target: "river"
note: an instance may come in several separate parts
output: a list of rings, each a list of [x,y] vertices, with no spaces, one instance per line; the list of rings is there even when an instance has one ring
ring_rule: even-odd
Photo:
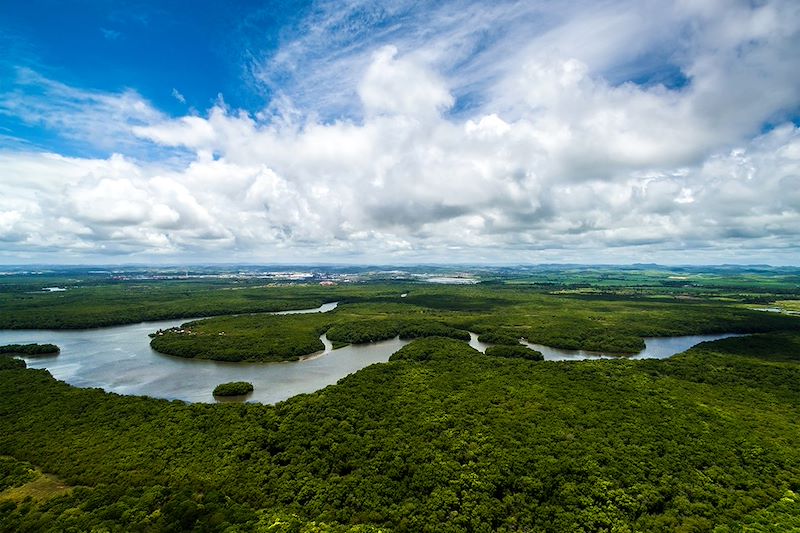
[[[397,338],[364,345],[350,345],[333,350],[325,335],[321,337],[325,350],[299,361],[271,363],[235,363],[188,359],[160,354],[149,347],[149,333],[182,324],[193,319],[184,318],[103,328],[76,330],[0,330],[0,344],[53,343],[61,348],[60,355],[24,358],[30,368],[45,368],[56,378],[77,387],[98,387],[110,392],[129,395],[141,395],[192,402],[215,402],[212,391],[217,384],[232,381],[248,381],[254,385],[254,392],[247,397],[247,401],[271,404],[302,393],[310,393],[335,383],[340,379],[371,364],[386,362],[389,356],[408,342]],[[728,337],[732,335],[696,335],[687,337],[645,338],[647,349],[631,358],[665,358],[683,351],[700,342]],[[573,360],[606,358],[610,356],[593,352],[562,350],[531,344],[530,346],[542,352],[547,360]],[[328,303],[318,308],[278,312],[273,314],[291,314],[333,311],[337,303]],[[477,335],[472,334],[470,345],[482,352],[487,345],[477,341]]]
[[[668,337],[644,337],[646,348],[639,353],[623,357],[633,360],[648,359],[665,359],[682,352],[702,342],[712,341],[739,335],[739,334],[727,334],[699,335]],[[619,355],[610,355],[606,353],[583,350],[572,350],[556,348],[544,345],[532,343],[522,340],[520,343],[542,353],[545,360],[552,361],[576,361],[583,360],[616,359],[620,357]],[[470,332],[471,338],[469,345],[483,353],[489,345],[478,341],[476,334]]]

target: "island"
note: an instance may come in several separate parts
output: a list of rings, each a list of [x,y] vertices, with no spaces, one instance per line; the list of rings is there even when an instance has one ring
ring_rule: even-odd
[[[60,348],[54,344],[40,344],[33,343],[29,344],[11,344],[0,346],[0,354],[31,356],[54,355],[60,353]]]
[[[248,382],[240,381],[238,382],[230,382],[221,384],[216,387],[213,392],[213,396],[241,396],[253,392],[254,388],[252,384]]]

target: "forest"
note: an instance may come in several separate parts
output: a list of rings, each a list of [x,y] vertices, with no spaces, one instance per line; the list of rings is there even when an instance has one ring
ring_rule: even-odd
[[[160,303],[179,316],[198,317],[188,311],[224,309],[237,315],[194,321],[151,339],[184,357],[279,361],[321,350],[320,335],[325,333],[335,346],[399,336],[412,340],[382,364],[373,364],[315,393],[299,395],[271,406],[251,403],[200,404],[121,395],[70,386],[10,355],[0,356],[0,531],[217,531],[236,532],[395,531],[399,532],[566,531],[789,531],[800,526],[800,319],[790,314],[752,310],[754,294],[766,305],[798,301],[797,292],[760,286],[743,295],[652,293],[629,294],[631,288],[591,293],[512,280],[457,287],[382,281],[330,287],[310,285],[230,288],[230,282],[166,283],[152,305],[122,298],[126,291],[139,295],[138,282],[97,284],[79,298],[68,291],[46,295],[13,289],[0,296],[0,309],[15,309],[17,324],[85,324],[106,312],[123,321],[152,316]],[[542,361],[518,339],[555,346],[634,351],[644,337],[734,331],[752,334],[701,344],[667,360]],[[327,301],[340,302],[333,312],[302,315],[265,315],[261,311],[313,307]],[[483,355],[466,344],[469,330],[493,346]],[[65,301],[50,308],[44,303],[54,296]],[[58,317],[73,308],[77,317]]]
[[[786,530],[800,518],[800,431],[796,422],[800,396],[800,333],[773,333],[706,343],[668,361],[594,361],[559,363],[482,356],[456,339],[423,339],[407,345],[387,364],[373,365],[317,393],[296,397],[276,405],[202,405],[114,395],[95,389],[78,389],[53,380],[46,371],[3,366],[0,375],[0,449],[4,455],[2,484],[23,484],[31,464],[68,484],[69,491],[50,498],[16,500],[0,497],[0,527],[4,531],[82,531],[94,527],[115,531],[336,531],[340,530],[447,531],[693,531]]]
[[[800,285],[800,269],[789,267],[746,267],[724,266],[687,267],[660,267],[656,265],[619,266],[535,265],[528,267],[470,267],[469,272],[480,284],[470,287],[437,286],[424,282],[427,274],[461,275],[465,267],[412,266],[375,268],[359,267],[326,267],[315,274],[315,279],[327,279],[332,275],[354,282],[322,287],[316,282],[291,282],[256,276],[233,276],[240,269],[196,268],[190,277],[183,279],[184,270],[130,268],[117,274],[96,272],[93,268],[61,267],[43,271],[8,273],[0,278],[0,329],[68,329],[97,327],[176,318],[191,318],[319,307],[322,303],[338,301],[347,303],[396,301],[398,294],[421,288],[429,295],[445,295],[458,288],[463,309],[485,309],[509,297],[522,299],[542,295],[561,295],[584,299],[701,302],[771,305],[783,301],[789,310],[796,299]],[[43,292],[42,287],[61,286],[64,292]]]
[[[522,337],[530,342],[559,348],[601,351],[620,355],[636,353],[645,347],[644,337],[724,333],[747,333],[800,328],[800,320],[786,315],[757,311],[719,301],[666,301],[658,299],[613,298],[539,293],[490,287],[455,288],[404,287],[403,292],[385,293],[382,287],[376,295],[342,296],[343,300],[332,312],[295,315],[249,314],[192,321],[175,328],[152,333],[151,347],[162,353],[182,357],[231,361],[268,361],[295,360],[324,349],[320,337],[324,332],[335,347],[350,343],[367,343],[397,337],[404,339],[435,336],[469,341],[469,331],[477,332],[482,342],[516,346]],[[518,356],[527,353],[517,350]]]

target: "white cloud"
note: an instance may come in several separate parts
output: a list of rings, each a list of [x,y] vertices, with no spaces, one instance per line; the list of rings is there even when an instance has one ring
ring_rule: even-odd
[[[43,125],[57,132],[62,137],[87,143],[91,146],[107,149],[133,149],[138,141],[132,134],[132,127],[163,120],[167,117],[157,110],[133,89],[115,93],[78,89],[47,78],[29,69],[19,68],[11,89],[0,93],[0,116],[14,117],[32,126]]]
[[[121,37],[121,32],[112,29],[104,28],[99,28],[104,38],[110,41],[115,41]]]
[[[274,108],[289,112],[254,114],[228,108],[221,100],[203,116],[165,117],[132,92],[107,96],[38,80],[57,100],[53,103],[21,94],[3,97],[0,112],[44,121],[77,137],[101,133],[126,139],[126,143],[189,151],[188,160],[145,160],[119,155],[96,159],[69,158],[53,154],[8,151],[0,155],[4,193],[0,203],[0,237],[8,257],[58,249],[82,258],[95,254],[277,261],[358,259],[389,262],[407,260],[499,261],[717,261],[796,262],[800,256],[800,129],[782,119],[800,104],[800,75],[787,59],[800,51],[798,9],[790,2],[743,3],[624,4],[575,4],[586,11],[527,3],[517,19],[508,5],[466,4],[448,20],[436,9],[425,27],[403,33],[387,27],[377,31],[383,36],[358,45],[368,23],[357,17],[343,46],[331,51],[331,64],[301,84],[311,96],[331,87],[356,99],[359,111],[349,119],[321,120],[312,112],[301,114],[287,93]],[[683,32],[683,44],[671,44],[670,61],[685,74],[688,84],[670,89],[658,83],[622,83],[614,76],[653,67],[641,55],[662,57],[676,31]],[[344,17],[343,13],[285,46],[273,60],[284,68],[317,64],[307,57]],[[465,13],[509,23],[508,35],[490,38],[481,54],[457,39],[473,43],[486,24],[471,25]],[[459,95],[479,91],[481,105],[457,111]],[[114,125],[99,124],[103,110],[120,118]],[[444,58],[455,50],[465,66],[458,68]],[[347,6],[364,15],[373,3]],[[338,70],[342,77],[331,86],[323,84]],[[409,5],[396,8],[418,21]],[[385,36],[405,36],[390,47]],[[762,133],[766,122],[784,124]]]
[[[178,102],[182,103],[186,103],[186,101],[185,96],[181,93],[175,88],[173,88],[171,94]]]
[[[453,98],[448,91],[442,79],[433,72],[408,59],[397,58],[397,48],[393,46],[386,46],[374,53],[372,61],[359,85],[358,92],[367,117],[383,114],[389,114],[424,118],[435,117],[453,106]]]

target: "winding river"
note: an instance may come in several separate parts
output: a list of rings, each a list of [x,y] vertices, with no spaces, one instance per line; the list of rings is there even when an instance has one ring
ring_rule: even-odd
[[[56,378],[78,387],[98,387],[110,392],[129,395],[141,395],[192,402],[215,402],[212,391],[217,384],[232,381],[250,381],[254,386],[254,392],[247,397],[247,401],[271,404],[299,394],[317,391],[366,366],[387,361],[389,356],[408,342],[397,338],[364,345],[350,345],[334,350],[325,336],[320,337],[326,347],[323,351],[299,361],[272,363],[234,363],[187,359],[160,354],[150,348],[148,333],[182,324],[193,319],[184,318],[111,327],[79,330],[0,330],[0,345],[15,343],[55,343],[62,349],[58,356],[24,358],[30,368],[45,368]],[[665,338],[646,338],[646,349],[632,358],[665,358],[683,351],[700,342],[733,336],[729,335],[701,335]],[[575,360],[605,358],[609,356],[593,352],[562,350],[531,344],[530,346],[542,352],[547,360]],[[318,308],[278,312],[273,314],[294,314],[332,311],[338,304],[328,303]],[[477,341],[477,335],[472,334],[470,345],[482,352],[487,345]]]
[[[631,360],[650,359],[665,359],[682,352],[702,342],[722,339],[742,335],[740,334],[729,333],[726,334],[678,336],[674,337],[644,337],[646,348],[637,354],[624,357]],[[522,340],[520,343],[542,353],[546,361],[571,361],[609,359],[617,359],[620,355],[611,355],[601,352],[582,350],[572,350],[556,348],[544,345],[532,343]],[[470,332],[471,338],[469,345],[482,352],[490,345],[479,341],[476,334]]]

